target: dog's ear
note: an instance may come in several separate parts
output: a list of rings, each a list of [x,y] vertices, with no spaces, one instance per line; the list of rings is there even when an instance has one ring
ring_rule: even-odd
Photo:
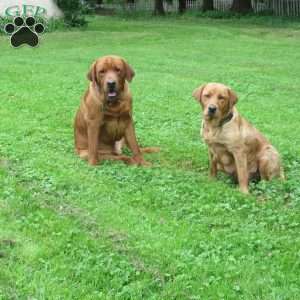
[[[135,73],[133,69],[127,62],[123,60],[125,68],[125,77],[128,82],[131,82],[132,80],[135,75]]]
[[[207,84],[204,84],[194,90],[192,95],[197,101],[201,102],[202,94],[204,89],[206,85]]]
[[[96,66],[96,62],[94,62],[91,66],[89,71],[87,75],[88,80],[90,80],[92,82],[96,82],[97,75],[96,73],[97,71]]]
[[[230,106],[232,107],[236,104],[238,100],[238,96],[237,95],[232,89],[228,88],[229,96]]]

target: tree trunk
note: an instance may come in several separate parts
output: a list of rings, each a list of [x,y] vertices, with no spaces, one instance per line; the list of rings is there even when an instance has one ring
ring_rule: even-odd
[[[243,14],[245,14],[253,12],[251,1],[252,0],[234,0],[232,5],[231,7],[231,11]]]
[[[165,15],[164,7],[163,4],[163,0],[155,0],[154,14],[157,15],[163,15],[161,16]]]
[[[203,4],[202,9],[204,12],[207,11],[214,10],[214,4],[213,0],[203,0]]]
[[[180,14],[184,13],[186,10],[186,0],[179,0],[179,5],[178,10]]]

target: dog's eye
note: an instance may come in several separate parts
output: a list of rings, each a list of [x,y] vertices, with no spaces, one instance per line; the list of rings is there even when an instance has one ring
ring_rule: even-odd
[[[102,75],[106,72],[104,71],[106,70],[102,69],[98,72]]]
[[[224,100],[225,98],[222,96],[218,96],[219,101],[220,100]]]
[[[121,69],[117,67],[116,66],[115,71],[118,73],[122,72],[121,71]]]
[[[210,96],[210,94],[205,94],[204,96],[205,98],[209,98]]]

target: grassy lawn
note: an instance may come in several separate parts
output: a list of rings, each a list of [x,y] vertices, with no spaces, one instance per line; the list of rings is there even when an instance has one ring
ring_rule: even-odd
[[[0,36],[0,63],[1,69],[0,104],[0,299],[147,299],[160,300],[179,299],[299,299],[300,291],[300,128],[300,29],[299,24],[277,28],[237,21],[128,20],[112,17],[93,18],[87,30],[46,33],[38,49],[23,48],[16,50],[12,49],[6,36]],[[108,161],[93,169],[73,154],[73,117],[87,84],[86,75],[90,63],[96,58],[106,54],[117,54],[126,58],[137,72],[131,87],[134,97],[134,112],[139,142],[145,146],[161,146],[161,153],[146,155],[153,164],[152,168],[139,168]],[[252,185],[250,196],[243,196],[226,176],[220,175],[218,181],[209,181],[207,149],[199,137],[200,120],[200,108],[191,95],[195,87],[209,81],[222,82],[232,87],[239,95],[238,110],[266,135],[282,154],[287,179],[284,183],[274,182]]]

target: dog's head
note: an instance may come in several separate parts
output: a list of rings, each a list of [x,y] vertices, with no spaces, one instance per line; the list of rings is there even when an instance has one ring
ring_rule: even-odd
[[[199,101],[202,107],[205,120],[213,120],[220,121],[229,114],[233,107],[237,102],[238,98],[234,91],[233,91],[228,87],[222,84],[218,83],[209,83],[201,86],[195,90],[194,89],[193,96],[194,98]]]
[[[135,74],[133,70],[129,64],[122,58],[117,56],[104,56],[104,57],[97,59],[92,65],[87,75],[87,78],[98,86],[100,93],[103,93],[105,99],[109,104],[113,104],[118,102],[120,93],[123,91],[125,85],[125,81],[131,82]]]

